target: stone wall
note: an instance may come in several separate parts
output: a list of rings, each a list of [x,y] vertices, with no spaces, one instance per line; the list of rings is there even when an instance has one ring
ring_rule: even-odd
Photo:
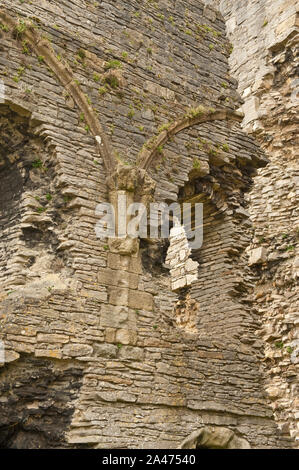
[[[176,448],[192,433],[207,426],[224,427],[235,442],[247,442],[252,447],[291,447],[293,442],[279,432],[266,393],[261,365],[263,341],[254,335],[260,325],[260,319],[247,293],[253,285],[253,276],[247,265],[246,249],[253,234],[245,199],[257,168],[265,166],[267,160],[252,138],[243,133],[239,123],[242,118],[235,110],[241,104],[235,80],[230,77],[227,59],[230,47],[221,15],[197,1],[129,2],[87,2],[36,1],[17,3],[5,0],[0,12],[2,50],[0,61],[1,76],[5,83],[5,103],[1,108],[0,126],[4,130],[8,119],[16,136],[20,114],[28,131],[26,145],[36,148],[28,158],[19,151],[16,159],[10,144],[5,148],[1,172],[23,219],[16,220],[17,230],[12,248],[8,252],[10,230],[4,233],[0,259],[8,255],[17,262],[16,272],[22,276],[10,278],[6,265],[1,264],[1,276],[9,281],[1,287],[1,336],[5,343],[5,363],[1,374],[8,411],[0,423],[3,447],[66,446]],[[191,254],[199,264],[198,281],[172,292],[170,271],[164,267],[168,243],[145,239],[135,244],[114,240],[99,240],[95,235],[97,203],[112,200],[120,193],[126,193],[130,198],[181,203],[188,200],[204,202],[204,244],[201,251]],[[23,425],[24,419],[34,414],[40,435],[45,436],[48,430],[45,420],[36,416],[36,409],[45,399],[48,405],[45,414],[55,420],[63,406],[71,411],[59,422],[56,436],[50,424],[50,437],[39,442],[35,432]],[[15,414],[12,382],[15,376],[26,385],[28,378],[22,366],[29,362],[29,371],[52,384],[43,394],[23,387]],[[11,187],[11,171],[21,171],[22,184]],[[60,380],[66,384],[66,393],[59,395]],[[17,422],[14,433],[8,434],[11,422]]]
[[[31,448],[35,449],[44,448],[66,448],[70,447],[64,436],[65,430],[69,427],[74,410],[74,405],[82,383],[82,367],[74,365],[67,361],[54,362],[50,359],[26,356],[18,361],[7,366],[1,374],[1,401],[0,405],[1,415],[1,435],[0,448]]]
[[[238,79],[240,93],[244,100],[243,108],[245,115],[243,125],[248,132],[253,134],[259,142],[270,160],[269,166],[259,171],[248,199],[249,208],[255,231],[249,250],[253,271],[257,284],[254,290],[253,300],[262,321],[261,337],[266,340],[265,361],[267,376],[267,390],[271,399],[275,416],[283,432],[298,440],[298,312],[298,213],[297,209],[298,191],[298,166],[296,161],[297,143],[298,81],[296,70],[298,43],[298,3],[290,0],[273,2],[261,0],[250,2],[235,2],[224,0],[221,2],[221,10],[225,18],[228,36],[233,46],[229,61],[233,76]]]

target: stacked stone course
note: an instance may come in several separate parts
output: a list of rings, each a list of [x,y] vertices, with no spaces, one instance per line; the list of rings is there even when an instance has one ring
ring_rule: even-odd
[[[237,445],[265,448],[293,446],[287,434],[281,436],[266,395],[261,367],[263,341],[254,335],[261,323],[248,293],[254,281],[245,250],[253,234],[244,195],[250,188],[256,169],[268,163],[255,141],[241,130],[237,108],[242,103],[236,90],[236,80],[230,77],[227,59],[229,47],[221,14],[197,1],[114,2],[62,1],[19,3],[4,0],[0,12],[2,49],[0,69],[5,85],[5,102],[0,107],[1,145],[1,180],[12,199],[1,193],[1,279],[1,336],[5,344],[5,362],[1,374],[1,447],[98,447],[176,448],[192,433],[206,427],[227,428],[224,434]],[[191,200],[204,202],[204,247],[191,255],[199,265],[197,280],[175,292],[171,288],[171,275],[164,265],[166,257],[165,244],[149,240],[133,243],[96,238],[96,205],[113,199],[120,191],[150,201],[180,202]],[[69,411],[61,421],[43,419],[58,414],[63,407]],[[16,394],[13,384],[17,377],[22,393]],[[19,215],[14,223],[7,217],[13,212]],[[35,387],[35,379],[41,382],[42,392]],[[22,366],[29,365],[29,379]],[[156,145],[161,136],[164,145]],[[52,384],[48,391],[43,382]],[[172,124],[177,132],[171,136]]]
[[[232,74],[239,82],[239,92],[244,100],[243,109],[245,116],[242,127],[257,139],[270,161],[265,168],[259,170],[248,198],[248,207],[254,226],[254,236],[249,247],[249,255],[252,262],[256,283],[253,300],[262,323],[260,335],[266,342],[265,356],[264,360],[267,378],[267,390],[269,394],[276,419],[281,430],[298,441],[299,437],[298,408],[298,308],[299,304],[298,291],[298,147],[298,80],[297,75],[298,49],[298,2],[292,0],[240,2],[225,0],[218,3],[226,21],[227,32],[233,48],[229,61]]]

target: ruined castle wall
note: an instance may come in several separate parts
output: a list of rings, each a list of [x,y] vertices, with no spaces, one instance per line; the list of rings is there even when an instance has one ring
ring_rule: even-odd
[[[44,447],[92,446],[97,447],[176,448],[192,432],[206,425],[225,426],[247,440],[252,447],[287,447],[292,445],[286,436],[280,435],[265,393],[263,376],[260,366],[262,343],[255,335],[260,323],[248,297],[252,275],[247,268],[245,249],[251,235],[244,195],[257,168],[265,165],[266,159],[252,139],[242,132],[233,111],[240,103],[235,79],[230,78],[227,60],[229,49],[222,17],[197,1],[158,2],[102,2],[96,5],[80,1],[35,1],[21,4],[5,0],[1,12],[1,47],[0,68],[6,88],[5,106],[0,106],[1,126],[5,121],[8,108],[13,111],[11,126],[16,129],[19,114],[23,115],[30,132],[29,145],[39,140],[21,191],[25,199],[26,226],[21,226],[13,254],[22,265],[22,279],[15,279],[1,290],[1,333],[6,349],[6,365],[2,368],[3,400],[2,445],[8,447],[37,447],[39,433]],[[189,117],[188,126],[157,150],[148,172],[156,183],[155,201],[173,202],[203,195],[207,205],[205,223],[212,226],[199,259],[199,284],[178,292],[172,292],[170,273],[164,266],[167,251],[163,243],[141,242],[139,252],[132,254],[119,253],[95,235],[97,203],[109,200],[106,179],[110,175],[99,143],[107,134],[112,148],[111,153],[125,168],[137,161],[139,152],[150,147],[149,139],[160,132],[159,127],[178,118],[185,119]],[[214,122],[196,123],[192,118],[214,114],[210,107],[225,109]],[[35,371],[43,393],[29,380],[22,364]],[[16,376],[22,385],[17,404],[11,384]],[[54,433],[53,424],[62,407],[71,411],[58,421],[59,432]],[[192,331],[177,317],[184,313],[192,317]],[[212,216],[215,207],[218,232],[214,233]],[[24,17],[32,20],[24,38]],[[43,425],[43,416],[51,416],[49,429]],[[7,162],[0,171],[9,174]],[[36,419],[38,408],[47,409]],[[20,15],[15,26],[9,20]],[[48,390],[44,390],[44,382],[52,383]],[[9,160],[10,152],[7,148],[4,159]],[[220,282],[215,287],[215,272]],[[25,156],[19,155],[20,166]]]
[[[298,251],[298,165],[296,160],[298,144],[296,114],[298,110],[298,81],[296,70],[298,43],[298,6],[296,1],[275,1],[233,2],[225,0],[221,2],[221,10],[225,18],[228,36],[233,46],[229,61],[232,74],[239,82],[239,91],[244,100],[243,108],[245,115],[243,124],[246,130],[254,135],[271,161],[266,168],[259,170],[248,200],[249,208],[255,231],[251,244],[249,254],[257,282],[254,295],[254,301],[262,321],[261,336],[266,340],[265,361],[267,372],[267,389],[277,421],[283,431],[298,440]]]

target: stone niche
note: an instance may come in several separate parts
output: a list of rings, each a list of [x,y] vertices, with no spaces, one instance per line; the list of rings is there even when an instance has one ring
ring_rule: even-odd
[[[238,436],[231,430],[227,428],[223,427],[205,427],[201,429],[196,431],[195,431],[182,442],[179,448],[186,449],[249,449],[250,447],[249,443],[244,439]]]

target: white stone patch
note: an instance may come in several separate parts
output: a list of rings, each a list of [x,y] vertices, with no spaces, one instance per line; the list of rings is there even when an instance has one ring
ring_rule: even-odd
[[[250,267],[252,265],[261,264],[267,261],[267,251],[265,247],[260,247],[249,251],[249,263]]]
[[[2,79],[0,79],[0,103],[4,103],[5,101],[5,87],[4,83]]]
[[[170,267],[171,283],[172,290],[175,291],[188,286],[198,279],[198,263],[194,261],[190,258],[191,250],[189,246],[184,227],[180,225],[177,225],[170,230],[170,245],[167,254],[165,264]]]
[[[3,365],[5,360],[4,355],[4,351],[5,351],[4,347],[4,343],[0,340],[0,366]]]
[[[226,23],[226,27],[228,35],[232,34],[235,29],[237,24],[236,22],[236,18],[234,17],[230,18]]]
[[[99,136],[95,136],[95,138],[98,144],[101,145],[102,143],[102,138]]]
[[[259,100],[257,97],[253,96],[247,100],[243,106],[243,111],[245,115],[245,124],[246,124],[257,119],[258,119],[259,115],[258,116],[259,104]]]

